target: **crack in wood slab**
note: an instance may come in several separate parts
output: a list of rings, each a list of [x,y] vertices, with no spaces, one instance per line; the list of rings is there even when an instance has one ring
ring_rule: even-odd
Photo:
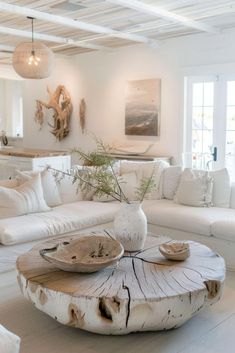
[[[126,322],[126,327],[127,329],[128,325],[130,314],[130,307],[131,299],[130,290],[128,286],[124,284],[124,281],[122,286],[124,290],[125,289],[127,291],[128,295],[127,309]]]
[[[37,245],[26,254],[20,256],[17,262],[18,278],[24,296],[29,300],[40,310],[46,313],[59,322],[67,325],[102,334],[112,334],[117,335],[140,331],[166,330],[180,326],[199,311],[217,302],[221,298],[225,274],[225,264],[222,258],[214,255],[213,251],[207,247],[198,243],[190,242],[190,248],[191,256],[183,263],[161,259],[158,249],[158,245],[167,239],[159,237],[155,238],[150,236],[146,242],[146,249],[137,256],[133,253],[125,253],[117,268],[110,267],[105,270],[92,274],[67,273],[57,269],[40,257],[39,250],[46,247],[51,247],[57,243],[59,239]],[[65,237],[61,237],[60,241],[69,241],[79,235]]]
[[[208,292],[208,299],[213,299],[217,296],[220,291],[221,286],[221,282],[216,280],[206,280],[208,281],[204,281],[204,283]]]

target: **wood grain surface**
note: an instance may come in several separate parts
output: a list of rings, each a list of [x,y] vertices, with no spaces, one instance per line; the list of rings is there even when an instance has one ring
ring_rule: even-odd
[[[69,152],[65,151],[58,151],[46,150],[38,149],[18,148],[6,148],[2,147],[4,148],[0,148],[0,155],[5,155],[19,157],[33,158],[44,157],[57,156],[62,155],[66,155],[70,154]]]
[[[158,250],[158,245],[169,240],[170,238],[148,235],[145,249],[140,252],[132,253],[125,253],[118,266],[108,268],[93,274],[70,273],[59,270],[39,256],[39,249],[52,247],[59,242],[77,237],[82,235],[68,237],[62,237],[37,245],[29,252],[19,257],[17,261],[18,279],[22,293],[28,299],[39,309],[63,324],[102,334],[125,334],[138,331],[163,330],[175,328],[180,326],[194,315],[207,306],[216,303],[221,297],[225,274],[225,266],[223,258],[204,245],[189,241],[191,254],[187,260],[181,262],[165,260]],[[107,232],[107,236],[113,233]]]

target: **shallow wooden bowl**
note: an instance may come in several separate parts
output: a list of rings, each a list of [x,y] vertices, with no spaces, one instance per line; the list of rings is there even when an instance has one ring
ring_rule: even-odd
[[[84,236],[67,242],[63,242],[50,249],[43,249],[39,251],[41,256],[46,260],[62,270],[72,272],[80,272],[89,273],[99,271],[106,267],[117,263],[124,253],[124,248],[119,242],[114,239],[110,239],[104,236]]]
[[[187,259],[190,255],[190,248],[188,243],[182,242],[170,242],[168,243],[164,243],[159,246],[159,250],[163,256],[169,260],[179,261],[183,261]]]

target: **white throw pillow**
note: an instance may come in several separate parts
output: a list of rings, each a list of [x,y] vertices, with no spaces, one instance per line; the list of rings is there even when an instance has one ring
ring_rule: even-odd
[[[182,167],[180,166],[171,166],[169,167],[164,169],[162,176],[162,197],[166,199],[173,200],[178,186],[179,184],[182,171]]]
[[[20,172],[22,171],[17,171],[17,177],[19,181],[19,185],[31,179],[37,175],[40,174],[41,176],[41,180],[44,198],[46,202],[49,207],[54,207],[59,205],[63,203],[61,199],[56,181],[50,170],[46,169],[42,170],[44,171],[28,171]]]
[[[19,353],[20,347],[20,338],[16,335],[9,331],[4,327],[1,324],[0,326],[0,352],[3,353]]]
[[[63,175],[57,182],[57,184],[60,196],[63,204],[70,203],[83,200],[83,195],[79,188],[78,184],[77,182],[73,183],[73,177],[67,176],[69,175]]]
[[[35,176],[35,177],[14,189],[10,188],[0,187],[0,218],[7,218],[14,217],[30,213],[41,212],[45,212],[50,210],[46,203],[44,198],[43,193],[40,174]]]
[[[213,206],[217,207],[228,208],[230,207],[231,187],[230,178],[229,174],[226,168],[223,169],[214,171],[210,171],[209,174],[213,179],[213,193],[212,200]]]
[[[136,193],[136,189],[137,189],[139,185],[138,180],[137,173],[133,172],[131,173],[126,173],[120,176],[119,178],[119,182],[122,190],[125,195],[128,199],[130,201],[135,201],[137,200]]]
[[[95,189],[96,188],[92,189],[88,192],[84,191],[80,191],[80,193],[82,197],[83,200],[89,201],[91,200],[99,202],[105,202],[113,200],[111,197],[104,195],[99,197],[96,195],[95,194]],[[89,166],[73,165],[72,170],[73,173],[77,171],[81,171],[80,172],[84,171],[84,173],[89,172],[91,173],[94,172],[95,168],[94,166]],[[115,162],[112,168],[112,170],[109,166],[107,170],[111,172],[110,173],[114,172],[117,177],[120,173],[120,162],[118,161],[116,162]]]
[[[92,200],[96,190],[95,188],[90,188],[90,190],[79,190],[79,183],[76,183],[77,187],[77,189],[82,198],[82,200],[86,201],[90,201]],[[76,171],[79,171],[81,173],[81,177],[84,171],[84,173],[92,173],[95,171],[95,167],[94,166],[90,166],[74,165],[72,168],[72,173],[76,173]],[[83,178],[86,179],[86,177]]]
[[[138,161],[129,161],[123,160],[125,161],[121,161],[120,168],[120,174],[123,175],[123,174],[136,172],[138,183],[139,186],[142,178],[150,178],[153,173],[153,178],[155,183],[155,187],[151,194],[150,194],[145,197],[148,199],[160,199],[161,197],[161,193],[160,189],[161,185],[161,180],[162,174],[164,169],[168,167],[169,165],[167,162],[163,161],[148,161],[144,162]]]
[[[122,190],[125,195],[129,201],[136,201],[137,199],[136,194],[136,190],[138,187],[138,180],[137,176],[135,172],[131,173],[126,173],[121,176],[117,177]],[[112,197],[108,195],[104,195],[100,196],[94,195],[93,197],[93,201],[102,202],[107,202],[114,201],[116,200]]]
[[[196,170],[196,174],[193,170],[186,168],[183,172],[181,176],[180,182],[174,198],[174,201],[177,203],[190,206],[201,207],[206,207],[211,206],[212,202],[213,180],[208,174],[208,172],[203,172],[201,173]]]
[[[230,206],[231,188],[230,177],[228,172],[226,168],[214,171],[210,171],[208,172],[209,176],[213,178],[213,185],[212,202],[213,206],[218,207],[227,208],[231,207]],[[194,170],[194,174],[197,175],[201,174],[200,175],[208,173],[206,172],[208,171],[200,170]]]

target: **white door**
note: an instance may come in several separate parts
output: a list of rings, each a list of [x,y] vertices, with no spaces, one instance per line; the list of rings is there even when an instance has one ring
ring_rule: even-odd
[[[213,75],[204,77],[189,77],[185,79],[185,113],[184,136],[183,159],[185,166],[202,169],[219,169],[224,167],[228,168],[232,180],[235,180],[235,77],[220,75]]]

